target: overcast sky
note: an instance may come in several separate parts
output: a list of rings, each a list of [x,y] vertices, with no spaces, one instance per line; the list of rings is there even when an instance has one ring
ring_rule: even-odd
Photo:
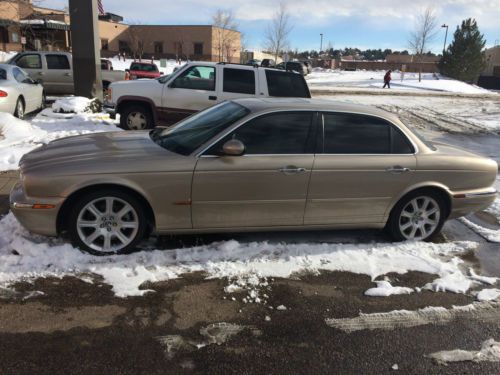
[[[487,47],[500,43],[500,0],[363,0],[284,0],[292,16],[294,28],[290,38],[292,48],[305,49],[320,49],[320,33],[324,34],[324,47],[330,42],[336,49],[342,47],[407,49],[407,37],[414,24],[415,16],[428,6],[432,4],[438,17],[439,26],[444,23],[450,25],[449,41],[457,25],[465,18],[472,17],[476,19],[487,40]],[[246,36],[246,44],[252,48],[263,48],[263,31],[278,6],[278,1],[268,0],[181,0],[177,1],[157,0],[128,1],[122,0],[103,0],[104,10],[124,16],[126,21],[150,24],[210,24],[212,15],[217,8],[232,10],[236,16],[242,30]],[[444,29],[440,29],[431,47],[434,52],[441,52],[444,40]],[[68,5],[68,0],[44,0],[42,5],[48,7],[63,8]]]

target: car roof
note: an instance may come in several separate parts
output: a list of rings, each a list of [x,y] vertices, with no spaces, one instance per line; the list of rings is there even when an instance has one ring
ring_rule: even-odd
[[[240,98],[232,101],[247,108],[254,113],[272,110],[284,111],[289,110],[331,111],[356,113],[370,115],[384,118],[390,121],[400,122],[398,117],[383,110],[373,107],[364,105],[320,99],[296,98]]]

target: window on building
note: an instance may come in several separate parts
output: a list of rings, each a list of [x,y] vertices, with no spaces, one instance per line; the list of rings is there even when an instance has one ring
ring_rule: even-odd
[[[101,49],[106,51],[109,50],[109,40],[107,39],[101,39]]]
[[[194,46],[194,55],[199,55],[199,56],[203,55],[203,43],[197,43],[199,42],[195,43],[194,42],[193,48]]]
[[[46,55],[47,67],[48,69],[55,70],[68,70],[70,69],[70,65],[68,57],[64,55]]]
[[[154,41],[154,51],[155,55],[160,55],[164,53],[163,44],[164,43],[160,41],[156,41],[155,43]]]
[[[14,43],[18,43],[20,42],[20,38],[18,33],[16,32],[12,32],[11,35],[11,42]]]
[[[223,74],[223,91],[226,92],[246,94],[255,94],[255,74],[254,70],[247,70],[237,69],[225,68]]]
[[[29,55],[24,55],[15,62],[15,66],[16,65],[24,69],[41,69],[42,67],[41,59],[40,55],[36,54],[27,54]]]

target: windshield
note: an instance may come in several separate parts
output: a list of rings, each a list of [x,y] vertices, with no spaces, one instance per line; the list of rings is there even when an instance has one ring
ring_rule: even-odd
[[[202,145],[218,134],[226,129],[239,120],[246,116],[250,111],[246,108],[233,102],[225,102],[193,115],[171,128],[165,129],[159,128],[151,131],[150,136],[153,141],[162,147],[170,151],[183,155],[189,155]]]

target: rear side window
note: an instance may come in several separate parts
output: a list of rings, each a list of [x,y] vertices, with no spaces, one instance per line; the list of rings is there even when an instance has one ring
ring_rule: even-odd
[[[17,60],[15,64],[20,67],[24,69],[41,69],[42,65],[40,55],[36,54],[31,54],[27,55],[24,55]]]
[[[310,93],[306,81],[301,75],[294,73],[270,70],[266,70],[266,78],[270,97],[292,97],[311,98]]]
[[[156,65],[152,64],[148,64],[132,63],[130,69],[130,70],[150,72],[157,72],[159,71]]]
[[[7,78],[7,74],[6,70],[2,69],[0,69],[0,80],[6,80]]]
[[[324,114],[324,143],[323,152],[327,154],[409,154],[414,152],[413,148],[409,142],[399,129],[382,119],[375,117],[365,115],[341,113]]]
[[[224,68],[223,79],[223,91],[226,92],[247,94],[255,95],[255,73],[253,70],[239,69]]]
[[[48,69],[59,70],[69,70],[70,68],[69,60],[68,60],[67,56],[63,55],[46,55],[47,67]]]

